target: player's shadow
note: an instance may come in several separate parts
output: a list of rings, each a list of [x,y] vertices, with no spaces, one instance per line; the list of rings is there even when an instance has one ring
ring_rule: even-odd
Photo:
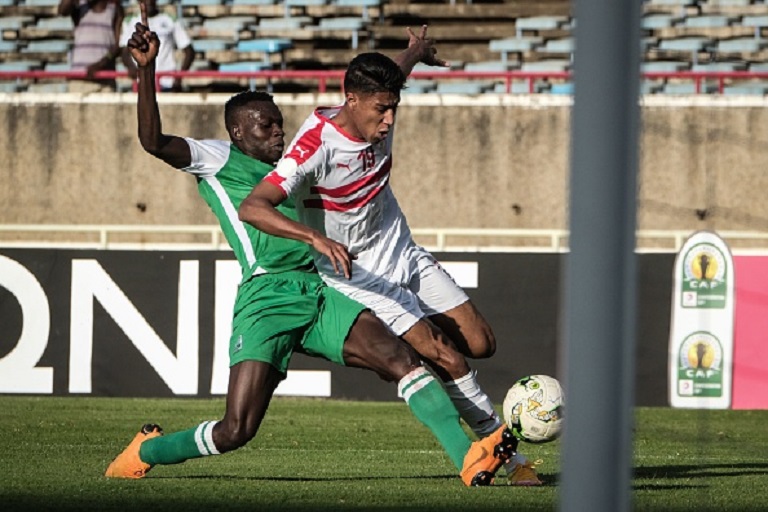
[[[707,487],[704,485],[699,485],[690,482],[698,478],[722,478],[761,475],[768,476],[768,463],[747,462],[728,464],[723,463],[715,464],[643,466],[635,467],[633,473],[633,479],[648,479],[655,482],[632,485],[634,490],[660,490]],[[683,485],[671,484],[669,480],[684,479],[687,483]]]

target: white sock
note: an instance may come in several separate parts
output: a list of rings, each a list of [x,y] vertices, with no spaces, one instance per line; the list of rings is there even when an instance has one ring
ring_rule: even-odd
[[[497,430],[503,423],[494,409],[490,399],[479,387],[476,377],[476,372],[471,370],[468,374],[458,379],[444,383],[447,393],[462,418],[479,438],[483,438]]]

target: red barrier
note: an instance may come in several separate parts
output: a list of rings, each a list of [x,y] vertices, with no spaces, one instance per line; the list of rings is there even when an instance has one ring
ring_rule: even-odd
[[[342,81],[344,70],[323,71],[291,70],[275,70],[224,72],[206,70],[192,71],[158,72],[156,78],[167,76],[182,78],[210,78],[222,80],[233,79],[264,79],[268,84],[283,80],[316,80],[318,92],[326,92],[328,81]],[[572,79],[572,73],[567,71],[537,72],[510,71],[500,72],[449,71],[414,71],[410,76],[415,79],[449,80],[458,79],[481,80],[479,79],[501,80],[505,82],[507,92],[511,91],[513,81],[527,81],[529,93],[535,92],[536,80],[559,80],[566,81]],[[702,85],[707,81],[717,81],[719,93],[723,93],[726,81],[760,79],[768,79],[768,72],[741,72],[649,72],[640,74],[644,79],[657,80],[679,79],[694,81],[696,93],[702,92]],[[39,70],[40,71],[0,71],[0,80],[84,79],[84,72],[66,71],[52,72]],[[128,78],[127,72],[103,71],[96,74],[96,78]]]

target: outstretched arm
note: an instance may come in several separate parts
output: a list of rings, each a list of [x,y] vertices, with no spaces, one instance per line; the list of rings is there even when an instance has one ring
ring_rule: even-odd
[[[434,39],[427,39],[427,25],[423,25],[418,36],[409,27],[406,29],[409,37],[408,47],[392,59],[399,65],[399,66],[406,76],[410,74],[416,64],[420,62],[430,66],[445,67],[449,66],[448,62],[436,57],[437,50],[434,46]]]
[[[183,138],[172,135],[167,135],[162,132],[161,118],[157,101],[155,78],[155,63],[160,43],[157,35],[149,30],[145,3],[140,2],[142,22],[136,24],[135,30],[127,44],[129,50],[137,65],[138,89],[138,133],[140,142],[144,150],[176,168],[188,167],[191,163],[191,152],[188,144]]]
[[[275,208],[286,199],[282,190],[277,186],[266,181],[257,184],[249,195],[241,204],[238,211],[239,219],[268,234],[296,240],[309,244],[319,253],[329,258],[336,273],[343,273],[348,280],[351,276],[351,260],[356,258],[350,254],[345,246],[328,238],[318,231],[293,220],[283,214]]]

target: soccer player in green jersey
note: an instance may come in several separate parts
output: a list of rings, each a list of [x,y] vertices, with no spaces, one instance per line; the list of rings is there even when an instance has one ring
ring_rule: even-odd
[[[219,421],[208,421],[184,431],[164,435],[158,425],[145,425],[128,446],[106,469],[107,478],[142,478],[154,465],[173,464],[204,456],[217,455],[240,448],[255,436],[278,384],[284,378],[292,353],[297,351],[345,365],[373,370],[385,380],[397,382],[398,390],[413,413],[436,437],[459,471],[462,481],[469,486],[490,484],[497,469],[512,455],[513,440],[507,431],[472,443],[459,424],[459,415],[441,386],[424,367],[414,349],[393,335],[367,308],[324,285],[313,265],[306,244],[267,235],[237,220],[237,207],[256,184],[271,170],[284,149],[283,117],[269,94],[248,91],[234,96],[225,105],[225,122],[231,141],[202,141],[163,134],[156,98],[154,61],[159,47],[158,37],[146,27],[145,8],[142,2],[143,23],[139,23],[128,45],[139,69],[138,108],[139,136],[143,149],[167,163],[196,176],[200,193],[214,212],[242,268],[243,276],[236,298],[230,347],[230,375],[224,417]],[[280,206],[287,217],[296,218],[295,210],[289,202]]]

